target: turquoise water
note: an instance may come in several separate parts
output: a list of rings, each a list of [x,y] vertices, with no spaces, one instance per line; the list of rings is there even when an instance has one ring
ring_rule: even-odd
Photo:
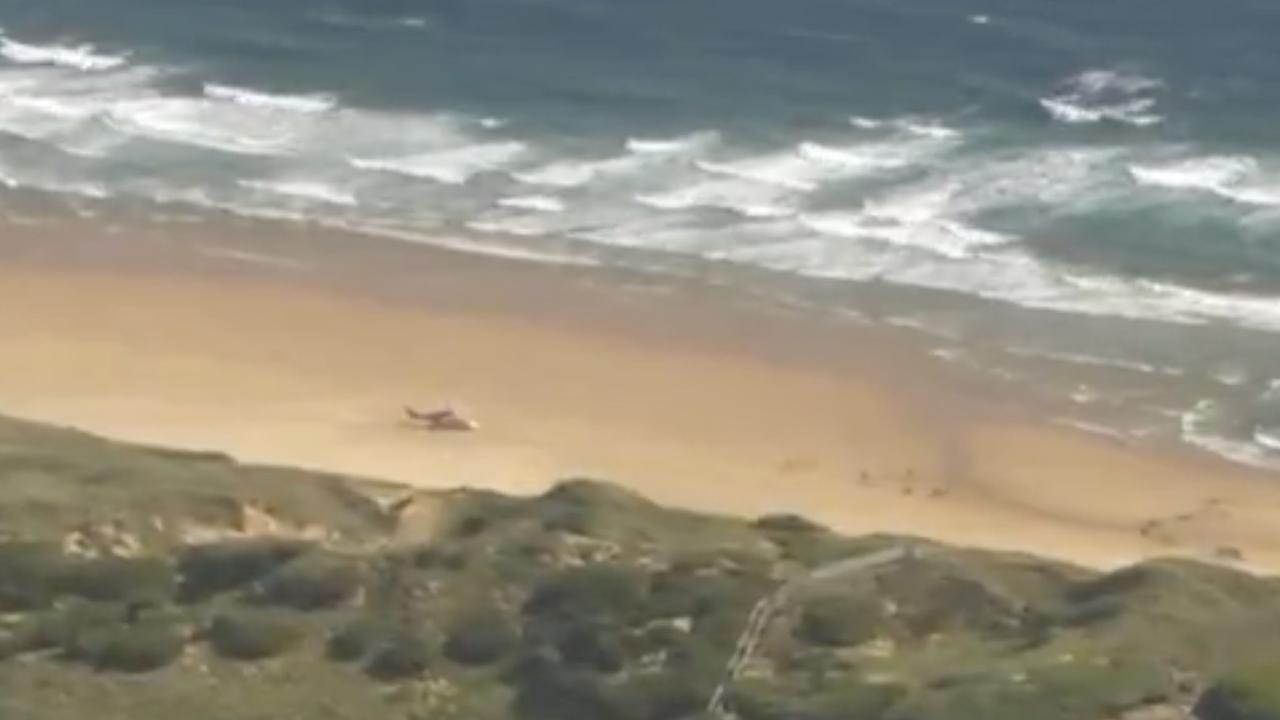
[[[0,178],[11,187],[96,198],[203,206],[262,216],[318,220],[428,242],[446,232],[482,251],[673,270],[760,268],[790,277],[936,292],[875,318],[922,327],[939,339],[938,356],[1008,376],[1049,377],[1076,421],[1123,434],[1173,434],[1244,461],[1273,464],[1280,441],[1280,47],[1280,4],[1261,0],[1087,0],[348,0],[0,0]],[[1039,371],[1019,371],[1032,357]]]

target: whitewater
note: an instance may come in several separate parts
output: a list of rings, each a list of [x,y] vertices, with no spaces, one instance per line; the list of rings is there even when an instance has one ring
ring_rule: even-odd
[[[837,283],[852,314],[864,288],[892,288],[894,308],[881,318],[971,344],[965,354],[939,347],[936,358],[981,357],[983,367],[1002,378],[1030,359],[1062,367],[1058,392],[1082,413],[1105,404],[1107,389],[1162,378],[1150,399],[1126,405],[1128,427],[1159,426],[1202,447],[1261,465],[1277,462],[1280,409],[1270,383],[1280,377],[1280,70],[1266,27],[1280,26],[1278,11],[1235,0],[1229,13],[1186,0],[1168,3],[1160,26],[1122,8],[918,0],[893,4],[816,0],[802,9],[771,1],[644,4],[602,0],[591,9],[563,0],[532,6],[508,0],[415,5],[347,0],[272,8],[238,0],[213,7],[190,0],[121,0],[109,10],[82,0],[0,1],[0,181],[10,190],[155,205],[159,216],[179,206],[328,224],[414,241],[534,259],[717,274],[726,284],[771,276],[792,295]]]

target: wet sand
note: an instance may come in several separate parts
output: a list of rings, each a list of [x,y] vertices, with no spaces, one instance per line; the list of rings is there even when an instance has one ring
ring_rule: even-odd
[[[425,487],[477,486],[531,494],[564,477],[589,476],[620,482],[656,500],[705,511],[748,515],[797,511],[843,531],[917,534],[961,544],[1024,551],[1106,568],[1159,554],[1210,558],[1230,546],[1254,569],[1280,571],[1280,478],[1178,447],[1127,444],[1053,424],[1021,400],[933,359],[908,332],[849,322],[707,286],[603,269],[563,267],[465,255],[393,241],[232,220],[158,226],[67,220],[4,228],[0,236],[0,412],[134,441],[228,452],[244,460],[295,465],[387,478]],[[483,423],[476,434],[432,434],[403,424],[401,407],[455,402]]]

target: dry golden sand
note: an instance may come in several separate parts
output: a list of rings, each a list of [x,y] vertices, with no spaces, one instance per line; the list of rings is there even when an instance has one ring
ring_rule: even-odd
[[[612,273],[517,264],[317,232],[216,228],[135,230],[127,242],[73,223],[41,230],[7,228],[0,238],[0,413],[75,426],[125,440],[228,451],[243,459],[363,474],[431,487],[471,485],[521,493],[537,492],[560,477],[588,475],[618,481],[662,502],[723,513],[800,512],[848,532],[893,531],[982,546],[1029,551],[1102,567],[1167,553],[1210,556],[1221,546],[1238,547],[1255,569],[1280,570],[1280,479],[1177,448],[1131,446],[1052,425],[949,370],[889,331],[834,323],[692,287],[615,289],[628,279]],[[458,400],[484,424],[472,435],[428,434],[400,423],[401,405]]]

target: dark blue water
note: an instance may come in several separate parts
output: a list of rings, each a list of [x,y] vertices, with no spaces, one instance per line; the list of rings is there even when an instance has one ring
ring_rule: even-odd
[[[10,186],[107,199],[189,204],[273,217],[319,220],[425,241],[446,232],[486,250],[602,263],[763,268],[790,276],[938,291],[981,301],[965,314],[943,313],[957,343],[981,343],[984,368],[1025,357],[1115,372],[1063,388],[1089,413],[1106,387],[1133,386],[1135,373],[1159,378],[1140,416],[1235,456],[1264,462],[1280,428],[1280,226],[1280,4],[1262,0],[1018,0],[0,0],[0,173]]]

